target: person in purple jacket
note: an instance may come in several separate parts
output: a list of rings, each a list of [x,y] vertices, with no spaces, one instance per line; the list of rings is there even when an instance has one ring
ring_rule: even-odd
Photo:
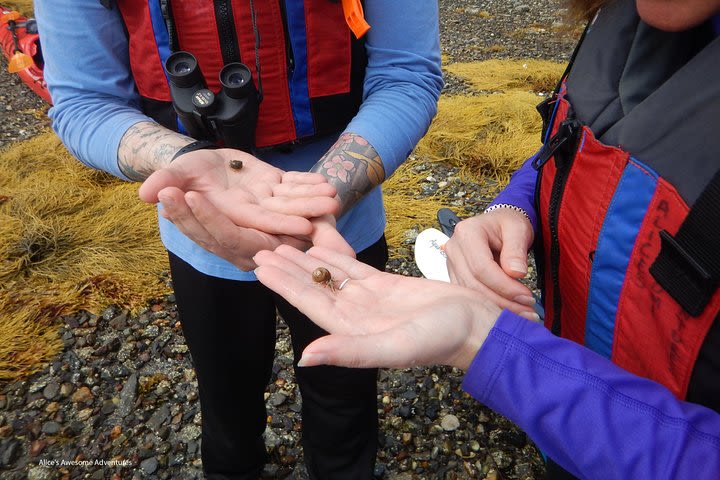
[[[327,248],[315,247],[304,254],[286,245],[255,255],[257,277],[330,333],[305,348],[298,366],[407,367],[440,363],[467,370],[463,386],[474,398],[517,423],[549,458],[549,478],[720,478],[720,346],[717,202],[720,189],[718,128],[720,61],[720,0],[615,0],[611,2],[577,2],[595,14],[556,94],[541,108],[546,125],[544,147],[513,176],[509,185],[483,214],[460,222],[446,248],[452,284],[384,273]],[[532,292],[516,280],[527,275],[527,251],[535,242],[548,328],[513,313],[500,303],[534,305]],[[335,289],[312,281],[312,273],[322,266],[330,272]]]

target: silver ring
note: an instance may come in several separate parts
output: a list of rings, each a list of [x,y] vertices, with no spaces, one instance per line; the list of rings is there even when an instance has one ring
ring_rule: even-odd
[[[349,282],[350,278],[345,278],[340,284],[337,289],[340,290],[342,290],[347,283]]]

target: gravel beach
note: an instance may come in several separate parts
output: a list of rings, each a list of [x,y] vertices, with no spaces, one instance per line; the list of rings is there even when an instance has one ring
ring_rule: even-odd
[[[81,312],[61,318],[58,331],[65,345],[62,354],[42,371],[26,380],[0,385],[0,478],[9,480],[74,479],[203,479],[200,456],[200,414],[195,376],[181,330],[173,294],[152,303],[137,316],[111,305],[98,315]],[[381,371],[379,380],[380,446],[375,478],[394,479],[541,479],[544,473],[543,460],[530,439],[508,420],[474,401],[460,389],[463,372],[444,367]],[[455,62],[511,57],[568,60],[577,30],[564,23],[558,0],[482,1],[440,0],[441,34],[445,62]],[[294,381],[291,346],[287,327],[279,321],[275,368],[266,393],[269,420],[265,438],[271,457],[263,478],[305,479],[300,463],[301,397]],[[49,125],[47,120],[36,112],[48,108],[15,77],[8,74],[4,60],[0,68],[0,147],[28,138]],[[451,196],[462,190],[461,202],[479,212],[488,201],[483,187],[457,182],[442,191]],[[439,182],[457,174],[456,169],[442,163],[422,162],[416,167]],[[408,275],[420,275],[410,257],[391,260],[387,270]],[[461,79],[447,75],[445,95],[467,93],[468,89]],[[243,382],[243,378],[227,378],[228,382]]]

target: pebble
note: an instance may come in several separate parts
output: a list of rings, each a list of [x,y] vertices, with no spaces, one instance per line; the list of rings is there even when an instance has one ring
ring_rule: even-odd
[[[140,466],[143,472],[148,475],[155,473],[158,467],[158,460],[155,456],[141,461]]]
[[[47,434],[49,435],[53,435],[57,434],[60,430],[61,429],[61,425],[59,423],[51,421],[52,422],[47,422],[43,424],[42,428],[42,432]]]
[[[29,469],[28,473],[27,480],[53,480],[57,478],[56,472],[47,467],[41,466],[34,466]]]
[[[458,429],[460,425],[459,419],[455,415],[447,414],[441,420],[441,424],[442,428],[446,431],[454,431]]]
[[[72,396],[72,403],[87,403],[92,401],[94,397],[90,390],[87,386],[83,386],[76,391]]]

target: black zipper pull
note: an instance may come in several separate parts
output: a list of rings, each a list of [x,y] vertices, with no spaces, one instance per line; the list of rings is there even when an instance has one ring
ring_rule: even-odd
[[[561,123],[556,134],[547,141],[540,150],[533,160],[532,166],[537,170],[545,164],[555,153],[559,149],[571,139],[575,138],[580,128],[580,125],[578,121],[574,119],[567,119]]]

